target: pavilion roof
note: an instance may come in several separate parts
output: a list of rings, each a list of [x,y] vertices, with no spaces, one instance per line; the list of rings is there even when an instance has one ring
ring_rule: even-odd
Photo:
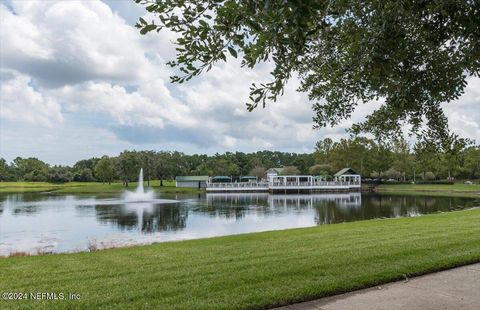
[[[343,175],[349,174],[350,175],[359,175],[359,173],[355,172],[353,169],[349,168],[343,168],[343,169],[337,172],[334,176],[337,177]]]

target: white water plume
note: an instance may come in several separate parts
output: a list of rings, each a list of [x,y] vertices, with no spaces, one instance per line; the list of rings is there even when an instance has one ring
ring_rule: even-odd
[[[143,168],[141,168],[140,171],[138,180],[138,184],[136,190],[132,192],[130,191],[125,192],[123,197],[125,201],[130,202],[142,202],[151,201],[155,199],[155,193],[151,190],[146,191],[144,190],[143,179]]]

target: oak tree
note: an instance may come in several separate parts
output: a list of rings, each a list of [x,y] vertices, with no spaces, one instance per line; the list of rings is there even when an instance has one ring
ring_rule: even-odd
[[[249,111],[275,100],[283,93],[286,82],[294,75],[298,75],[301,83],[299,91],[307,93],[313,105],[315,127],[333,126],[349,118],[358,105],[380,100],[383,104],[369,115],[364,122],[355,124],[351,129],[354,133],[369,131],[381,138],[399,132],[404,124],[410,124],[412,133],[421,133],[423,124],[429,129],[424,134],[432,134],[432,138],[444,138],[448,133],[447,121],[440,104],[459,98],[464,90],[469,76],[480,76],[480,1],[476,0],[361,0],[302,0],[135,0],[158,18],[150,21],[140,18],[137,24],[141,34],[168,29],[177,34],[176,45],[177,55],[168,64],[177,70],[171,81],[181,83],[210,69],[216,61],[227,61],[227,55],[242,58],[242,66],[253,68],[262,62],[272,62],[271,80],[252,84],[247,105]]]

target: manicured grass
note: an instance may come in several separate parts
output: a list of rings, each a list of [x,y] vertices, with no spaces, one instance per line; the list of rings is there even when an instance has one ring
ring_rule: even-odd
[[[135,190],[137,183],[135,182],[130,183],[128,188],[124,187],[121,183],[104,184],[96,182],[70,182],[62,184],[55,184],[44,182],[0,182],[0,193],[38,192],[46,192],[68,194],[68,193],[77,194],[81,193],[90,194],[111,194],[120,193],[126,190]],[[155,180],[150,182],[151,188],[157,192],[162,193],[200,193],[204,191],[193,188],[175,188],[175,181],[163,181],[164,186],[160,186],[160,180]],[[145,181],[145,186],[147,189],[147,185]]]
[[[469,185],[458,183],[450,185],[440,184],[382,184],[376,187],[376,190],[379,192],[391,194],[412,195],[417,195],[419,194],[433,196],[465,197],[468,198],[480,198],[480,184],[475,184]]]
[[[427,191],[437,191],[435,190],[442,191],[480,191],[480,184],[474,184],[470,185],[464,184],[456,183],[451,185],[447,184],[382,184],[378,186],[379,189],[400,190],[406,190]]]
[[[0,182],[0,193],[5,192],[9,193],[24,192],[39,192],[50,191],[60,189],[65,185],[59,184],[55,184],[44,182]]]
[[[0,301],[0,308],[24,309],[28,308],[55,309],[68,308],[99,309],[257,309],[287,304],[358,289],[429,272],[480,261],[480,209],[468,210],[409,218],[374,220],[279,231],[157,244],[146,246],[107,250],[98,252],[27,257],[16,257],[0,259],[0,292],[71,292],[80,294],[81,299],[72,301]]]

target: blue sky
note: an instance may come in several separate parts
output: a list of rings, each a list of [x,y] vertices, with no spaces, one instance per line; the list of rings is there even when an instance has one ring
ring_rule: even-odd
[[[170,70],[164,63],[174,57],[174,34],[166,32],[141,36],[133,26],[139,15],[152,19],[142,7],[129,0],[83,1],[0,1],[0,155],[9,161],[18,156],[34,156],[53,164],[71,164],[80,159],[94,156],[115,155],[125,149],[179,150],[188,153],[212,153],[236,150],[250,152],[264,149],[300,152],[312,151],[316,141],[327,136],[336,139],[346,136],[345,131],[353,122],[361,120],[376,105],[360,106],[351,119],[337,127],[313,130],[311,104],[304,95],[295,91],[299,84],[295,77],[288,83],[285,95],[277,102],[248,114],[245,104],[251,82],[269,81],[270,65],[265,64],[253,70],[241,69],[239,61],[233,59],[215,66],[210,72],[182,85],[170,85],[169,80]],[[452,127],[463,136],[477,139],[480,135],[478,105],[480,101],[480,79],[470,79],[466,93],[458,102],[444,106]]]

